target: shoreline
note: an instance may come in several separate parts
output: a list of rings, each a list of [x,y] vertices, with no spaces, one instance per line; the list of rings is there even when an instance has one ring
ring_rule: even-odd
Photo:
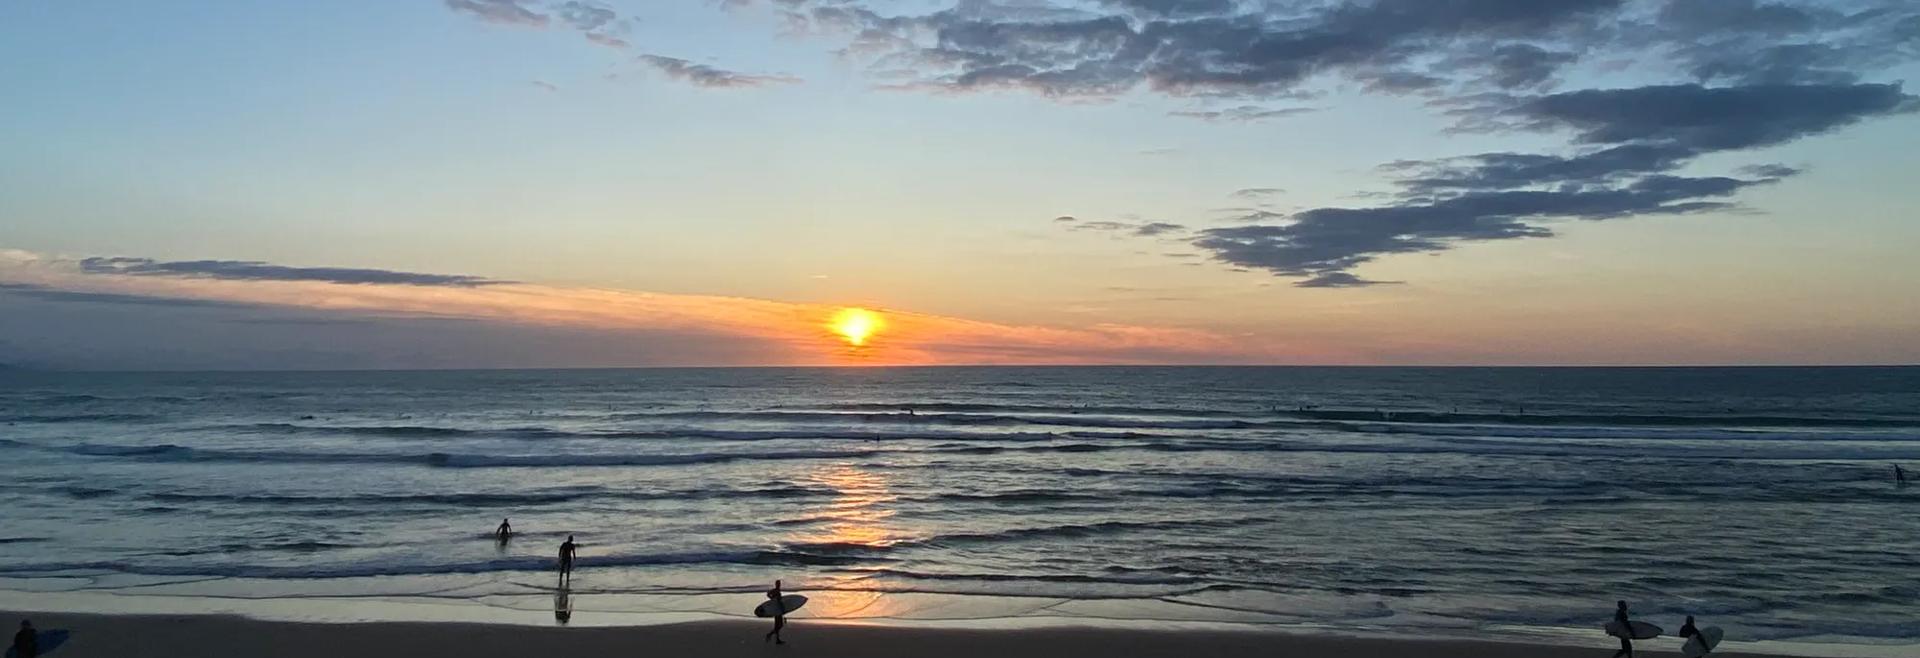
[[[552,611],[498,606],[469,600],[390,597],[234,598],[128,595],[93,592],[27,592],[0,589],[0,621],[11,624],[28,617],[42,630],[71,629],[79,640],[112,639],[71,643],[62,656],[192,656],[209,652],[186,638],[240,638],[260,651],[222,650],[226,655],[322,655],[285,647],[308,647],[326,637],[326,655],[339,655],[335,639],[358,638],[351,655],[496,655],[561,654],[589,656],[631,653],[635,647],[667,648],[677,653],[719,645],[748,651],[768,625],[765,620],[713,612],[574,610],[566,624],[556,623]],[[789,639],[832,648],[834,655],[971,655],[986,651],[1010,658],[1058,658],[1058,654],[1189,657],[1196,651],[1208,655],[1268,655],[1275,651],[1346,658],[1589,657],[1618,648],[1613,639],[1582,628],[1501,626],[1449,629],[1193,621],[1064,616],[950,619],[814,618],[802,612],[790,617]],[[1726,641],[1713,657],[1901,658],[1920,655],[1920,643],[1874,644],[1770,640],[1754,642]],[[1680,639],[1666,636],[1636,643],[1639,655],[1679,655]],[[868,651],[868,645],[892,647]]]
[[[829,655],[848,658],[893,658],[904,655],[938,658],[987,655],[997,658],[1058,658],[1062,656],[1135,656],[1147,658],[1191,658],[1195,656],[1321,656],[1345,658],[1586,658],[1616,647],[1602,637],[1585,646],[1446,638],[1376,638],[1257,629],[1203,630],[1151,627],[1130,629],[1071,626],[1020,629],[928,628],[797,620],[788,626],[785,647],[763,643],[767,623],[738,620],[684,622],[650,626],[540,627],[464,622],[362,622],[338,624],[257,620],[231,615],[108,615],[77,613],[23,613],[8,611],[0,614],[9,623],[26,615],[42,630],[69,629],[73,637],[56,655],[69,657],[130,656],[273,655],[290,657],[351,655],[361,657],[455,655],[466,657],[556,655],[583,657],[647,654],[672,655]],[[1677,656],[1677,648],[1643,641],[1639,654]],[[1784,655],[1730,650],[1713,656],[1734,658]]]

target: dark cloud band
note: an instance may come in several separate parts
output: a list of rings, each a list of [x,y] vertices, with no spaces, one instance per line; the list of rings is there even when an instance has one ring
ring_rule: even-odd
[[[108,257],[90,257],[79,262],[82,271],[91,274],[193,278],[257,281],[305,281],[344,284],[377,284],[458,287],[470,287],[505,284],[513,282],[472,276],[417,273],[374,269],[319,267],[292,267],[253,261],[204,260],[164,262],[146,258]]]

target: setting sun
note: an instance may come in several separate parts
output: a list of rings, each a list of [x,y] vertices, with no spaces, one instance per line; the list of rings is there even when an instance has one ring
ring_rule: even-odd
[[[833,331],[842,337],[850,346],[857,347],[864,346],[870,337],[882,329],[885,323],[878,313],[862,308],[846,308],[837,313],[830,324]]]

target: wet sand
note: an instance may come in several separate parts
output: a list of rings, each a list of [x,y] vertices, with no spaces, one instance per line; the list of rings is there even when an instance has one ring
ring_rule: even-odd
[[[354,657],[358,658],[443,656],[465,658],[550,656],[576,658],[654,656],[814,656],[840,658],[1059,658],[1081,657],[1198,658],[1209,656],[1363,658],[1605,658],[1618,646],[1597,636],[1590,647],[1448,640],[1378,639],[1256,631],[1122,630],[1099,628],[1056,628],[1008,630],[934,629],[834,624],[797,620],[789,626],[785,646],[762,643],[767,624],[742,621],[700,622],[658,626],[575,628],[448,623],[380,623],[334,624],[263,621],[227,616],[121,616],[0,612],[10,626],[26,615],[41,629],[70,628],[74,638],[52,655],[58,658],[164,658],[198,656]],[[1678,640],[1663,638],[1642,643],[1641,656],[1677,656]],[[1755,654],[1725,653],[1715,657],[1736,658]]]

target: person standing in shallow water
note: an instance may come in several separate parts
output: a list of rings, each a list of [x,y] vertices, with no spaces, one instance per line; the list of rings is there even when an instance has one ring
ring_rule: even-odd
[[[512,528],[508,519],[504,518],[502,522],[496,529],[495,535],[498,541],[504,542],[509,540],[512,534]]]
[[[558,556],[560,576],[563,581],[569,581],[574,562],[577,545],[574,540],[574,536],[570,534],[567,539],[560,547]]]
[[[1633,631],[1628,613],[1627,603],[1623,600],[1617,602],[1617,608],[1613,618],[1621,627],[1622,632],[1619,637],[1621,648],[1613,654],[1613,658],[1633,658],[1633,646],[1631,638]]]
[[[785,644],[780,635],[786,623],[785,618],[786,611],[782,602],[783,594],[780,580],[776,580],[775,584],[766,594],[767,598],[774,602],[773,626],[771,631],[764,636],[763,641],[771,640],[777,644]]]

